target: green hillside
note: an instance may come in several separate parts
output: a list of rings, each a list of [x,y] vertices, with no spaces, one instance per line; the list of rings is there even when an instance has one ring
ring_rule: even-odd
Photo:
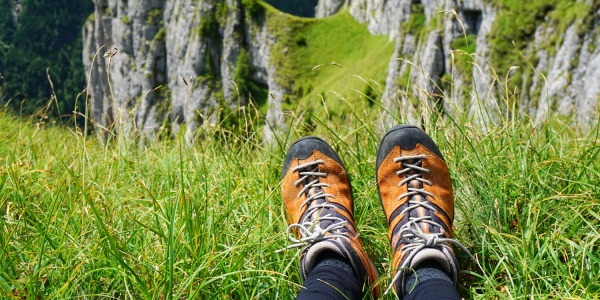
[[[296,40],[305,46],[299,46],[293,54],[297,59],[300,79],[296,83],[296,95],[300,97],[301,104],[316,110],[322,109],[321,101],[324,100],[333,116],[339,115],[344,111],[361,110],[379,100],[380,95],[384,87],[388,68],[395,45],[390,41],[388,36],[374,36],[369,33],[364,24],[360,24],[345,11],[328,18],[311,23],[298,33]]]
[[[384,87],[389,63],[395,46],[388,36],[375,36],[370,34],[365,25],[358,23],[346,10],[325,19],[314,19],[302,18],[279,12],[268,5],[264,5],[267,16],[267,25],[277,38],[277,43],[271,53],[271,62],[275,65],[282,84],[292,88],[292,93],[285,98],[284,108],[292,111],[298,108],[323,117],[325,105],[328,109],[328,117],[340,120],[344,114],[367,109],[379,100]],[[267,97],[266,93],[262,93],[262,97]],[[262,104],[266,101],[258,99]]]

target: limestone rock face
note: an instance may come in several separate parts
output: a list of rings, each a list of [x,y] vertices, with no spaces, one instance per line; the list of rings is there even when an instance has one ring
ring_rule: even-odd
[[[600,8],[595,14],[594,18],[590,21],[592,29],[585,32],[578,32],[577,26],[581,26],[580,21],[571,25],[563,35],[563,41],[556,51],[556,55],[550,55],[547,50],[533,48],[539,61],[536,67],[539,73],[548,74],[544,77],[540,76],[534,76],[529,95],[539,95],[538,97],[530,96],[522,106],[535,117],[536,121],[540,122],[547,118],[550,111],[557,111],[562,114],[567,115],[576,112],[578,116],[577,121],[584,126],[599,121],[597,113],[600,105],[600,40],[597,35],[600,23]],[[553,27],[540,28],[536,31],[534,44],[539,45],[552,34],[556,34]]]
[[[318,18],[323,18],[334,14],[338,12],[346,4],[347,0],[322,0],[320,1],[319,1],[316,8],[315,9],[315,17]]]
[[[156,87],[166,83],[166,76],[165,45],[159,35],[162,17],[155,18],[149,14],[153,10],[162,11],[164,3],[157,1],[150,1],[143,6],[133,0],[125,6],[116,1],[96,0],[94,18],[85,23],[84,31],[84,63],[87,70],[91,69],[91,74],[89,90],[92,96],[91,105],[92,114],[96,127],[102,128],[118,125],[117,123],[130,118],[134,119],[141,130],[153,131],[156,124],[155,110],[152,104],[158,101],[157,93],[150,92]],[[135,111],[134,116],[128,116],[131,110]]]
[[[410,8],[411,0],[353,0],[350,4],[350,13],[355,19],[362,23],[366,23],[370,32],[373,34],[390,34],[395,35],[401,22],[406,21]]]
[[[390,61],[384,94],[382,98],[383,104],[391,113],[387,120],[390,124],[399,122],[418,123],[428,118],[432,111],[442,109],[452,116],[466,114],[480,125],[494,123],[510,109],[499,96],[505,92],[498,89],[497,78],[512,74],[495,74],[490,61],[490,36],[499,10],[489,0],[346,0],[344,4],[356,20],[366,24],[371,34],[385,34],[395,41],[395,51]],[[599,33],[600,5],[591,0],[580,0],[597,12],[589,14],[594,17],[587,20],[587,29],[582,32],[581,28],[583,20],[577,20],[564,32],[557,32],[556,24],[547,18],[538,25],[534,39],[523,52],[531,54],[538,61],[534,71],[528,73],[518,98],[523,100],[517,105],[518,113],[531,115],[540,123],[553,111],[567,115],[575,113],[577,123],[584,125],[597,122],[600,111],[600,40]],[[464,54],[452,48],[451,43],[468,35],[475,35],[476,52],[471,59],[473,67],[470,72],[459,71],[455,62],[464,58]],[[552,54],[542,47],[544,41],[558,34],[562,42]],[[427,30],[419,32],[411,28],[416,17],[424,17]],[[321,0],[318,7],[335,8],[332,0]],[[531,68],[525,61],[513,68]],[[444,87],[446,82],[450,82],[454,88],[450,90]],[[330,9],[322,17],[335,13]]]
[[[494,103],[481,103],[481,101],[495,102],[493,94],[489,92],[491,87],[490,68],[487,57],[488,47],[487,38],[495,18],[495,8],[481,0],[466,0],[462,1],[444,0],[432,0],[416,1],[400,1],[397,12],[382,7],[381,12],[396,14],[401,22],[384,32],[396,40],[396,49],[390,63],[383,100],[384,105],[392,108],[391,113],[400,112],[400,121],[415,124],[428,120],[433,113],[442,109],[451,115],[467,112],[476,119],[482,116],[487,118],[488,114],[480,112],[489,107],[494,107]],[[461,59],[464,54],[451,48],[452,42],[467,35],[472,35],[476,37],[477,51],[480,55],[473,56],[474,63],[481,67],[472,69],[472,77],[456,69],[455,61]],[[417,17],[425,18],[426,30],[414,30],[411,25]],[[386,122],[389,126],[399,121],[396,117],[390,116]],[[468,88],[474,92],[466,93],[463,87],[472,81],[474,86]],[[449,82],[455,87],[451,90],[446,87]],[[381,28],[370,32],[381,32]]]
[[[280,82],[276,67],[271,61],[271,52],[277,50],[273,48],[277,42],[277,38],[273,33],[269,31],[266,19],[261,17],[252,22],[247,22],[245,33],[248,52],[251,59],[251,66],[254,71],[252,75],[252,80],[262,86],[268,86],[269,89],[268,108],[266,116],[265,135],[265,139],[269,141],[273,139],[273,135],[283,131],[285,128],[282,109],[282,102],[285,97],[291,90],[291,86],[285,86]]]
[[[275,41],[264,22],[265,16],[249,17],[239,0],[200,0],[132,0],[125,2],[113,0],[94,0],[95,12],[83,29],[84,43],[84,67],[92,72],[89,81],[90,104],[95,127],[131,131],[151,137],[162,126],[170,126],[175,133],[185,123],[187,141],[194,141],[194,130],[204,122],[215,122],[219,110],[228,109],[234,110],[248,103],[236,84],[235,72],[239,55],[244,50],[248,52],[249,65],[254,71],[251,80],[268,87],[270,98],[268,119],[274,122],[271,127],[277,127],[281,122],[280,101],[289,89],[279,84],[275,68],[270,66],[269,51]]]

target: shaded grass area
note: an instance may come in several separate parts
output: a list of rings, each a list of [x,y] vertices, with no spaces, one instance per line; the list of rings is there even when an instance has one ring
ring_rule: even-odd
[[[191,148],[179,137],[140,148],[137,143],[120,138],[104,146],[97,140],[66,129],[39,126],[0,112],[0,296],[11,299],[34,298],[102,297],[123,299],[138,298],[179,298],[290,299],[298,292],[300,282],[296,250],[275,253],[288,244],[285,232],[287,226],[280,196],[280,169],[285,151],[292,141],[307,132],[296,126],[271,147],[212,126],[201,127],[202,142]],[[451,120],[426,129],[438,143],[450,167],[456,198],[455,237],[467,247],[483,266],[481,271],[464,254],[459,252],[463,267],[460,289],[464,298],[591,298],[600,291],[596,276],[600,271],[599,239],[600,217],[600,178],[598,126],[582,133],[572,129],[566,120],[535,126],[525,119],[517,122],[505,121],[485,132],[473,129],[467,121]],[[383,131],[363,114],[349,114],[345,124],[314,118],[320,126],[316,133],[326,139],[340,155],[347,167],[354,187],[356,219],[363,243],[374,259],[386,285],[389,280],[389,249],[383,213],[379,205],[374,178],[375,154]],[[291,120],[298,125],[305,120],[298,118]]]

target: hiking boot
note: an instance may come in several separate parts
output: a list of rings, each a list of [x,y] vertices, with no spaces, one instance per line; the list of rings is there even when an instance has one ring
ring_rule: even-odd
[[[339,157],[327,143],[317,137],[304,137],[294,143],[289,149],[284,161],[282,176],[282,192],[284,205],[286,209],[289,223],[288,232],[289,239],[294,243],[286,248],[302,247],[300,258],[301,277],[304,281],[317,262],[317,256],[325,251],[330,251],[347,260],[360,282],[366,283],[371,290],[372,295],[376,298],[379,293],[379,288],[373,285],[378,276],[377,271],[365,252],[361,243],[354,223],[353,198],[348,175]]]
[[[376,181],[380,199],[388,224],[388,234],[391,244],[393,255],[392,267],[394,276],[390,287],[396,289],[396,285],[400,284],[404,294],[406,276],[421,263],[427,260],[437,261],[451,278],[456,286],[458,271],[458,262],[451,246],[458,243],[452,239],[452,226],[454,215],[454,202],[449,172],[443,157],[433,140],[423,131],[415,126],[401,125],[391,128],[384,136],[379,147],[376,164]]]

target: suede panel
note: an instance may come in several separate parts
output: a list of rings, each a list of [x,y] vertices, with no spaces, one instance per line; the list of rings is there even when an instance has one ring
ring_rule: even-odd
[[[318,151],[314,151],[312,156],[308,159],[318,160],[320,159],[324,161],[324,164],[319,165],[319,171],[327,174],[327,177],[319,179],[323,182],[329,185],[329,187],[325,186],[322,189],[325,194],[331,194],[335,198],[327,198],[328,202],[336,203],[346,208],[352,215],[349,219],[353,220],[353,205],[348,176],[343,167],[334,160],[326,156]]]
[[[431,171],[428,173],[423,173],[423,178],[430,181],[432,185],[425,185],[425,190],[436,196],[434,198],[428,197],[428,200],[443,210],[450,219],[442,218],[442,219],[448,228],[452,228],[452,224],[454,216],[454,201],[449,171],[444,161],[438,157],[422,145],[418,144],[416,148],[418,152],[425,154],[428,157],[422,161],[422,166]]]
[[[419,143],[414,149],[404,150],[397,146],[393,149],[381,164],[378,170],[378,182],[381,199],[384,211],[389,224],[390,218],[395,209],[403,205],[408,201],[408,197],[398,200],[398,196],[408,191],[406,184],[398,188],[398,184],[404,177],[399,176],[394,173],[402,168],[399,162],[394,164],[393,159],[402,156],[411,156],[425,154],[426,158],[422,160],[422,166],[431,171],[428,173],[424,172],[422,175],[423,178],[430,181],[433,185],[424,184],[424,190],[433,194],[436,198],[427,197],[427,200],[436,205],[450,217],[450,221],[445,217],[440,217],[447,227],[451,229],[454,213],[454,203],[449,172],[444,161]]]
[[[389,225],[392,214],[397,207],[401,206],[409,200],[405,198],[398,200],[398,196],[408,191],[407,185],[399,186],[398,185],[402,179],[396,173],[399,169],[399,164],[393,162],[393,158],[401,156],[401,150],[399,146],[396,146],[382,162],[379,167],[377,176],[378,180],[379,191],[381,196],[381,202]]]
[[[293,159],[282,183],[282,192],[283,200],[286,210],[291,214],[288,216],[290,223],[298,223],[301,217],[306,210],[306,206],[300,209],[301,204],[306,200],[306,195],[302,195],[298,199],[298,194],[303,186],[300,184],[297,188],[294,184],[300,177],[299,172],[292,172],[293,168],[305,163],[321,159],[325,163],[319,165],[319,172],[327,173],[327,177],[320,177],[320,181],[329,185],[331,187],[322,187],[322,191],[326,194],[332,194],[334,198],[329,197],[327,201],[338,204],[346,208],[347,212],[341,209],[336,209],[336,211],[348,219],[354,227],[353,218],[353,205],[349,182],[347,174],[343,167],[334,160],[326,156],[317,150],[314,150],[311,156],[303,160]]]
[[[299,165],[297,157],[291,163],[287,174],[286,174],[282,183],[282,196],[285,208],[288,213],[287,217],[289,223],[297,223],[302,215],[306,210],[306,206],[300,209],[301,204],[306,200],[306,195],[301,195],[298,199],[298,194],[302,187],[300,186],[296,187],[294,183],[301,178],[300,177],[298,172],[292,172],[291,170]]]

